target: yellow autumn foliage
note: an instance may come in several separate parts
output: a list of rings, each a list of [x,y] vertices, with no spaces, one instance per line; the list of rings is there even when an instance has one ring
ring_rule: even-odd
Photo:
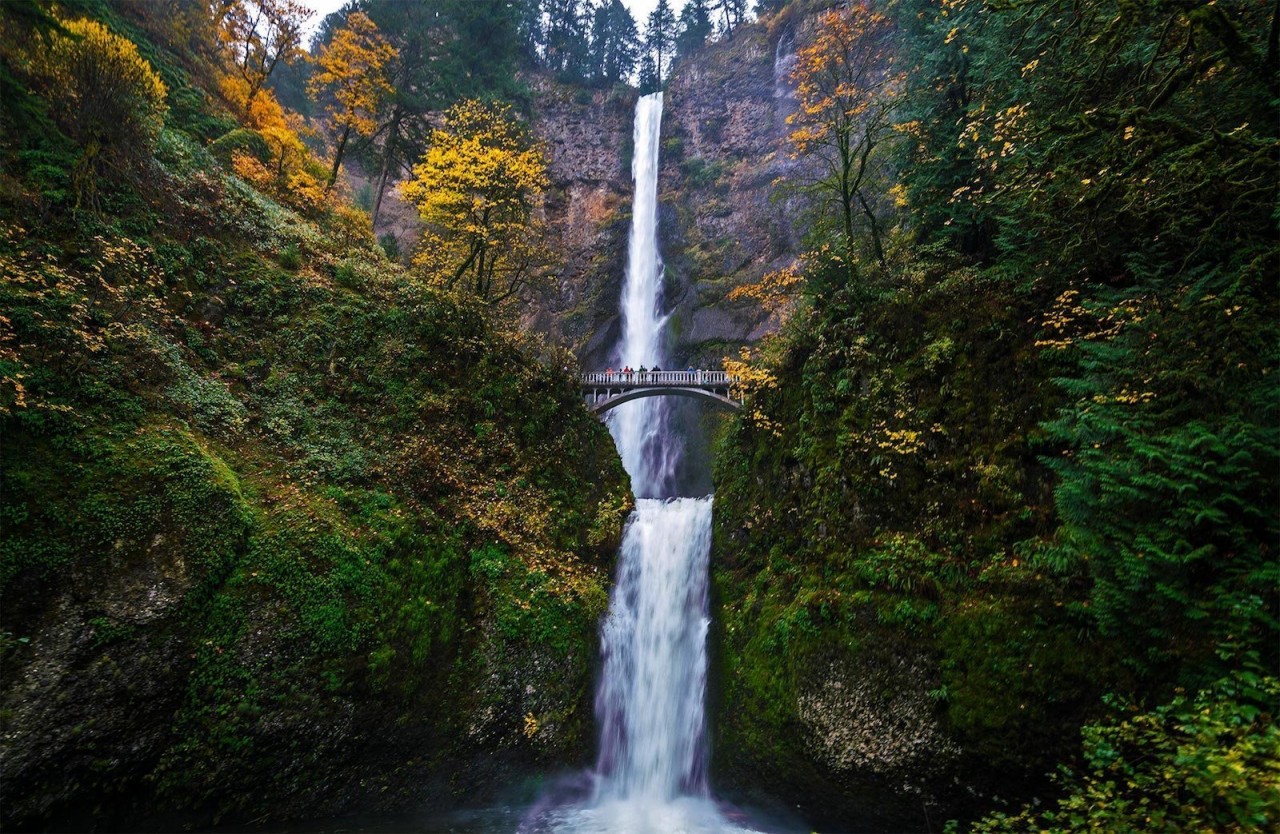
[[[544,151],[507,105],[463,101],[447,111],[444,127],[433,131],[430,149],[401,188],[403,196],[417,207],[426,228],[415,263],[433,280],[450,288],[460,286],[493,303],[512,298],[544,276],[549,257],[542,241],[541,203],[548,181]]]
[[[744,403],[744,418],[760,429],[778,437],[782,436],[781,425],[774,421],[762,410],[753,406],[751,401],[753,395],[767,389],[776,389],[779,383],[777,377],[766,363],[762,361],[759,356],[753,356],[752,351],[749,347],[741,347],[737,360],[726,356],[723,361],[723,368],[732,380],[732,397]]]
[[[44,90],[52,114],[61,129],[81,147],[81,158],[73,175],[78,202],[93,200],[96,177],[107,172],[130,168],[148,156],[162,128],[167,113],[166,86],[131,41],[113,33],[97,22],[84,19],[61,22],[67,34],[54,33],[48,41],[30,45],[21,56],[24,67]]]
[[[286,113],[271,90],[267,89],[258,91],[250,100],[250,86],[242,77],[228,74],[219,80],[219,92],[226,103],[234,112],[244,114],[244,122],[247,127],[259,130],[287,128]]]
[[[733,289],[727,296],[728,301],[753,301],[770,314],[776,314],[780,320],[785,321],[799,299],[804,283],[803,266],[798,261],[782,268],[767,273],[757,281],[741,285]]]
[[[308,93],[317,98],[327,93],[334,99],[325,107],[336,130],[350,129],[362,136],[372,135],[378,127],[376,116],[382,100],[394,90],[386,74],[387,66],[398,56],[398,51],[382,37],[372,19],[357,10],[349,15],[345,26],[335,31],[332,42],[322,48],[316,62],[318,70],[307,82]]]

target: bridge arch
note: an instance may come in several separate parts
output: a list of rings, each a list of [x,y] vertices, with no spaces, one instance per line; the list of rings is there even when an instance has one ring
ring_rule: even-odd
[[[582,392],[591,411],[599,416],[626,402],[647,397],[664,396],[679,396],[704,400],[719,407],[735,410],[742,404],[732,396],[737,379],[722,371],[696,370],[690,369],[682,371],[613,371],[585,373],[581,375]]]
[[[670,386],[635,388],[615,393],[611,392],[604,398],[588,404],[593,413],[601,415],[626,402],[648,397],[669,396],[678,396],[708,401],[718,406],[736,411],[741,405],[724,394],[701,388],[693,388]]]

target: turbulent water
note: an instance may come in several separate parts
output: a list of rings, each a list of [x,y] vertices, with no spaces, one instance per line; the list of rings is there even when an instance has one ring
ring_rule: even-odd
[[[617,588],[603,632],[605,670],[597,698],[597,710],[601,726],[600,796],[612,799],[638,798],[666,803],[682,795],[707,795],[703,696],[706,676],[707,559],[710,548],[711,498],[679,498],[668,501],[641,499],[623,542]]]
[[[595,704],[601,735],[600,753],[588,796],[572,803],[542,805],[525,820],[524,830],[624,834],[668,834],[746,830],[730,823],[708,794],[705,708],[708,575],[712,497],[674,497],[681,450],[665,398],[655,397],[625,403],[611,412],[610,427],[637,497],[636,510],[624,533],[616,585],[602,632],[604,669]],[[667,367],[662,290],[663,270],[657,242],[657,186],[662,93],[640,98],[635,118],[633,168],[635,188],[627,270],[621,297],[622,341],[617,350],[617,366]]]
[[[667,367],[665,328],[667,317],[663,313],[663,268],[658,248],[657,227],[657,189],[662,101],[661,92],[642,97],[637,104],[634,131],[633,175],[634,192],[627,267],[620,303],[622,339],[617,351],[617,367]],[[681,450],[680,440],[671,429],[670,411],[666,398],[645,398],[625,404],[611,411],[610,427],[637,498],[666,497],[674,494],[676,469]]]

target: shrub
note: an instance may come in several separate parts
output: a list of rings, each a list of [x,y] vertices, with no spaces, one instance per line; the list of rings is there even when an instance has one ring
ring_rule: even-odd
[[[234,155],[238,153],[249,156],[264,164],[270,163],[272,156],[272,152],[263,136],[257,131],[245,129],[234,129],[220,137],[209,145],[209,152],[224,164],[231,165]]]
[[[291,244],[280,251],[278,257],[278,261],[281,267],[294,272],[302,266],[302,257],[299,248],[295,245]]]
[[[149,156],[163,124],[167,110],[165,85],[132,43],[91,20],[78,20],[64,24],[69,35],[55,35],[46,46],[42,45],[30,53],[30,69],[43,86],[52,114],[62,130],[82,148],[73,176],[78,203],[94,200],[97,175],[131,169]]]
[[[334,280],[341,286],[351,289],[358,289],[364,284],[363,277],[352,260],[348,259],[339,263],[336,267],[334,273]]]
[[[1056,803],[1043,808],[1030,807],[1013,816],[998,813],[976,823],[972,830],[978,834],[1031,831],[1065,833],[1106,831],[1180,832],[1185,831],[1243,832],[1272,830],[1280,816],[1280,731],[1274,722],[1274,709],[1280,694],[1280,680],[1266,674],[1253,656],[1246,666],[1195,694],[1180,693],[1169,703],[1146,713],[1131,705],[1122,707],[1117,720],[1084,728],[1083,735],[1086,766],[1080,773],[1066,771],[1059,777],[1067,791]]]
[[[395,235],[389,231],[379,237],[379,242],[387,257],[394,261],[398,261],[401,256],[401,251],[399,242]]]
[[[374,232],[369,214],[358,208],[340,203],[332,211],[326,224],[330,237],[337,243],[341,250],[347,250],[352,248],[371,249],[375,246]]]

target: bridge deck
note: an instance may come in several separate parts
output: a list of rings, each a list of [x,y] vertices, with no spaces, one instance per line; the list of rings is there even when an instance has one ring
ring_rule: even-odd
[[[653,371],[625,373],[619,372],[589,372],[581,375],[581,387],[591,409],[599,415],[622,403],[643,397],[671,395],[702,398],[730,408],[737,408],[740,404],[734,397],[735,378],[723,371],[687,370],[683,371]]]
[[[647,371],[643,373],[635,372],[628,374],[617,371],[611,373],[601,372],[590,372],[581,374],[582,388],[613,388],[628,389],[650,386],[666,386],[695,387],[707,389],[726,389],[735,382],[725,371],[694,370],[687,371]]]

